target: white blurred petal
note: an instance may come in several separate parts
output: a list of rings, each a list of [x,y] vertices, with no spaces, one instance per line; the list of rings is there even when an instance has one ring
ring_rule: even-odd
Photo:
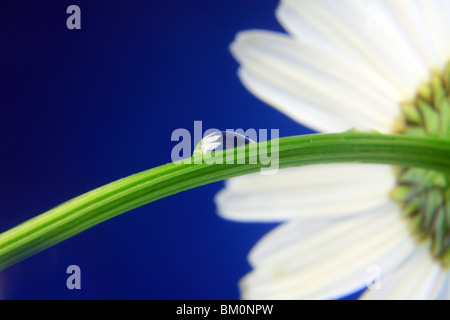
[[[344,60],[331,52],[324,55],[322,51],[307,47],[284,35],[267,32],[256,31],[241,33],[231,47],[233,54],[243,67],[239,72],[241,79],[248,89],[263,100],[289,115],[298,121],[318,130],[324,131],[343,130],[349,129],[359,125],[383,132],[390,132],[399,110],[396,99],[400,95],[394,92],[389,84],[370,70],[352,68],[352,62]]]
[[[444,281],[443,282],[441,291],[439,294],[438,299],[441,300],[450,300],[450,271],[448,270],[447,270]]]
[[[252,251],[249,258],[254,270],[241,281],[241,287],[243,298],[250,299],[330,299],[346,295],[363,288],[367,285],[369,276],[368,268],[375,265],[383,272],[388,272],[396,267],[412,253],[415,247],[404,222],[399,216],[397,206],[389,204],[368,214],[349,219],[331,220],[312,223],[304,223],[296,221],[289,222],[277,228],[262,239]]]
[[[314,1],[300,0],[284,0],[278,9],[278,16],[282,24],[295,35],[297,40],[308,39],[323,39],[332,50],[340,52],[358,66],[371,66],[400,91],[405,99],[412,97],[421,81],[426,79],[430,70],[428,66],[405,36],[404,31],[397,22],[397,15],[392,12],[389,7],[382,4],[386,1],[371,2],[356,0],[318,0]],[[410,0],[406,6],[402,1],[396,1],[401,7],[418,8],[418,4]],[[291,25],[290,21],[301,21],[302,29]],[[371,19],[377,19],[377,27],[370,27]],[[283,13],[289,11],[289,16]],[[371,12],[372,8],[376,12]]]
[[[217,194],[216,199],[219,214],[225,218],[243,221],[283,221],[289,219],[313,219],[349,216],[365,212],[382,205],[389,201],[389,193],[396,184],[392,166],[361,164],[342,164],[316,165],[279,170],[277,174],[264,176],[257,174],[227,180],[226,187]]]
[[[413,47],[412,51],[417,52],[425,63],[429,72],[432,67],[437,67],[442,68],[450,56],[448,55],[450,52],[446,48],[446,44],[450,43],[443,32],[443,20],[441,18],[443,11],[441,0],[411,1],[408,6],[398,1],[390,1],[384,1],[385,5],[386,11],[391,13],[391,20],[398,24],[404,34],[404,38],[410,42]]]
[[[402,300],[404,299],[413,300],[436,299],[442,291],[447,272],[443,270],[440,264],[431,258],[428,245],[427,243],[415,249],[414,254],[403,264],[391,272],[381,278],[381,284],[379,289],[366,290],[361,298],[362,299]]]

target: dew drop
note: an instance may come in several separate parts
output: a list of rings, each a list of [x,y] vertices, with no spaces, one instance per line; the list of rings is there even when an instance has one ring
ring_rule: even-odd
[[[194,150],[194,154],[199,152],[203,154],[208,152],[215,151],[219,151],[227,149],[230,149],[249,144],[256,142],[241,134],[237,133],[233,131],[216,131],[204,137],[196,146]]]

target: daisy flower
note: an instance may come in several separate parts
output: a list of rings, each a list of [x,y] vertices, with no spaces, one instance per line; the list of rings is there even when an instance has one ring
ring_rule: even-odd
[[[334,299],[365,289],[361,299],[450,299],[450,178],[443,174],[420,169],[400,168],[384,165],[333,164],[287,169],[270,176],[255,175],[230,179],[216,198],[219,214],[228,219],[253,222],[284,222],[258,242],[248,256],[253,270],[240,281],[241,296],[246,299]],[[384,133],[399,133],[413,135],[436,135],[447,137],[450,131],[450,1],[440,0],[283,0],[275,12],[287,34],[256,30],[239,33],[230,49],[240,64],[239,75],[245,87],[257,97],[304,125],[320,132],[340,132],[355,128],[368,128]]]

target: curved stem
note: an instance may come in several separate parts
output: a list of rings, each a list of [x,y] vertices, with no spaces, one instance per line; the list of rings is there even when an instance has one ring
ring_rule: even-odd
[[[253,173],[270,165],[258,154],[256,163],[251,165],[249,151],[254,145],[248,145],[231,150],[234,164],[225,164],[226,155],[229,151],[214,154],[216,160],[222,158],[224,164],[208,164],[213,157],[205,154],[202,164],[195,164],[194,157],[181,164],[169,163],[116,181],[86,193],[0,234],[0,271],[5,268],[93,226],[127,211],[167,196],[203,185],[237,176]],[[281,169],[312,164],[352,162],[375,163],[425,168],[450,173],[450,140],[441,138],[415,137],[400,135],[384,135],[373,133],[346,132],[339,134],[319,134],[290,137],[256,144],[258,153],[266,148],[272,151],[271,157]],[[244,148],[246,152],[240,152]]]

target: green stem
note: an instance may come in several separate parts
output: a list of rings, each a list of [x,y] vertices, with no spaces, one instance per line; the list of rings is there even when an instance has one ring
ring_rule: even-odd
[[[186,190],[229,178],[256,172],[269,164],[262,164],[259,157],[257,164],[235,164],[243,160],[249,160],[248,153],[242,155],[237,147],[234,151],[234,164],[179,164],[169,163],[116,181],[84,194],[0,234],[0,270],[73,236],[93,226],[127,211],[167,196]],[[314,164],[352,162],[375,163],[425,168],[450,173],[450,139],[427,137],[414,137],[402,135],[384,135],[373,133],[346,132],[341,134],[320,134],[299,136],[279,139],[279,169]],[[276,144],[269,141],[267,145],[269,149]],[[261,147],[263,142],[256,146]],[[249,149],[248,145],[242,148]]]

